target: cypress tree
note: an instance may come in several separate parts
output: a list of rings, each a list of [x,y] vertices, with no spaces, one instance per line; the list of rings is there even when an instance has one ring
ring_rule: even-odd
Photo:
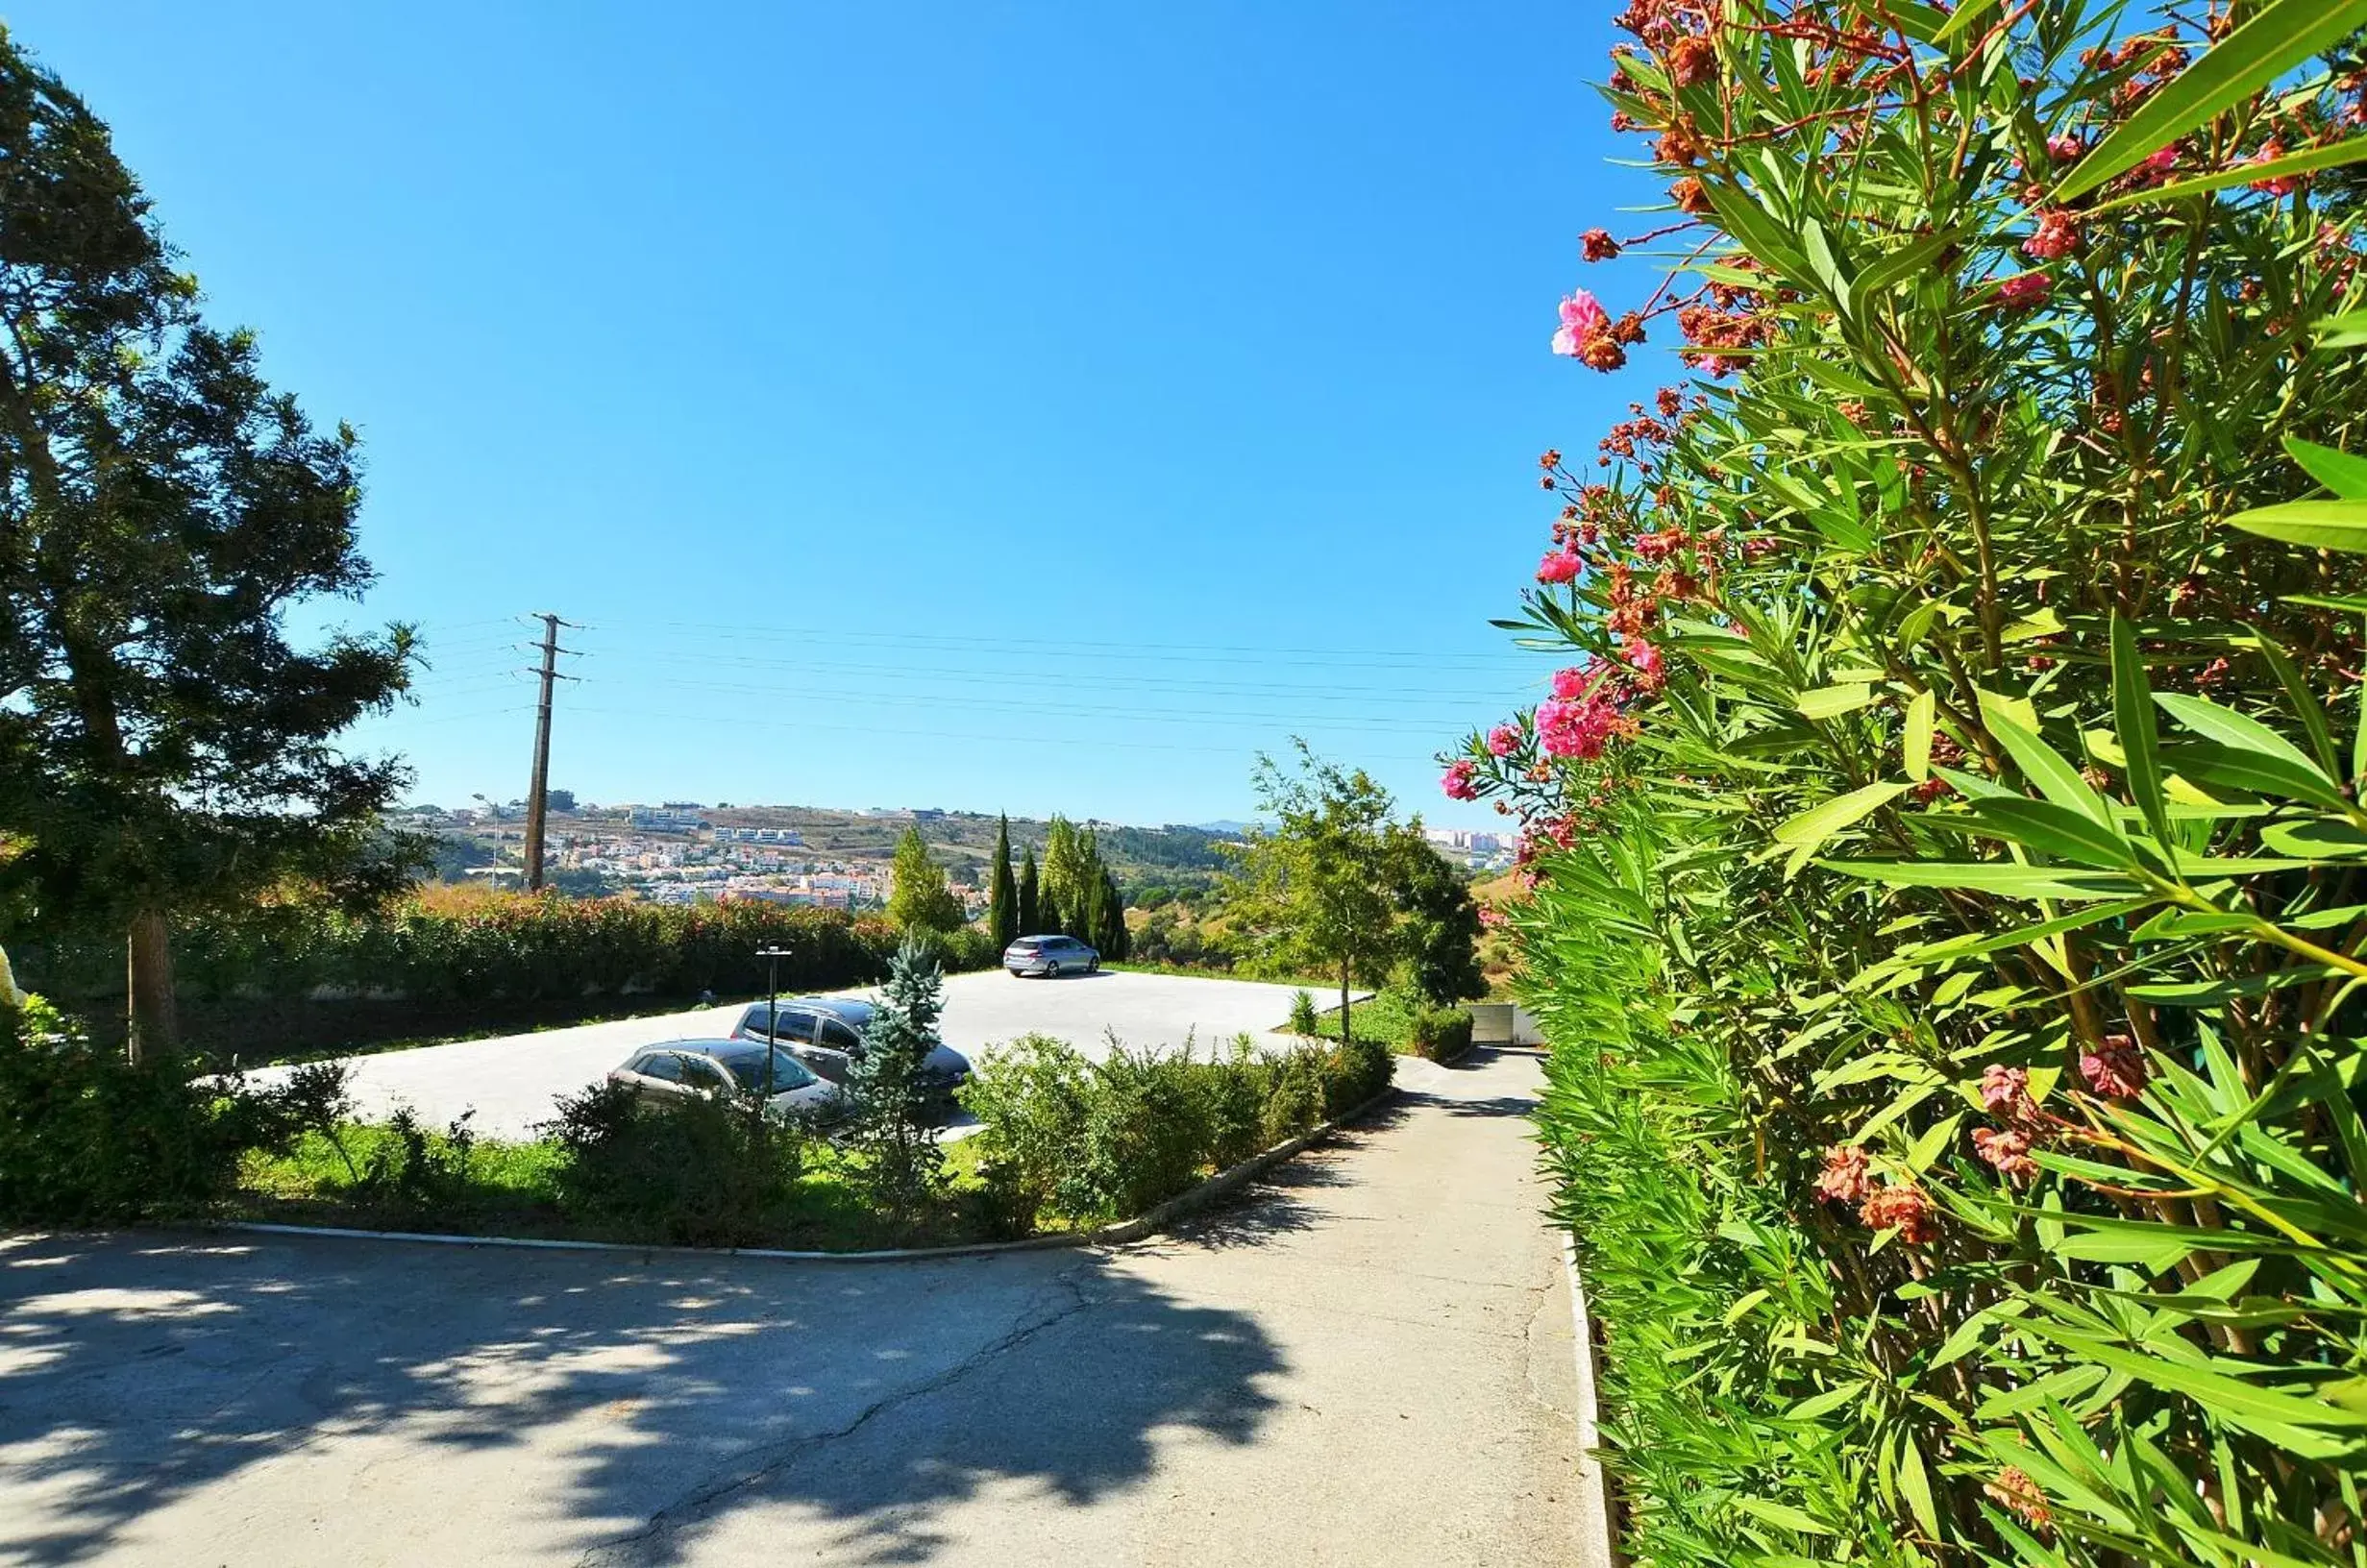
[[[1011,869],[1007,816],[999,820],[991,873],[988,920],[990,937],[998,955],[1020,934],[1021,915],[1018,891]]]
[[[1114,874],[1105,868],[1102,871],[1104,928],[1094,943],[1106,960],[1123,961],[1130,953],[1130,933],[1125,919],[1125,903],[1123,894]]]
[[[1026,852],[1019,883],[1016,908],[1018,928],[1021,935],[1044,934],[1046,928],[1042,917],[1039,872],[1034,851],[1031,846]]]

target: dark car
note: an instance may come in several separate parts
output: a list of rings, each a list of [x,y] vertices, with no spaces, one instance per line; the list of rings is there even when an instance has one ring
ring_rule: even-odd
[[[1034,974],[1053,979],[1065,974],[1097,973],[1100,958],[1098,951],[1077,939],[1060,935],[1040,935],[1018,938],[1005,950],[1001,958],[1005,968],[1015,978]]]
[[[607,1075],[608,1082],[629,1089],[646,1104],[663,1108],[693,1098],[731,1100],[772,1092],[767,1111],[775,1116],[826,1115],[840,1106],[842,1090],[807,1068],[783,1047],[767,1048],[760,1040],[733,1039],[687,1039],[659,1042],[640,1049]]]
[[[831,1084],[844,1085],[864,1049],[864,1034],[876,1011],[873,1004],[858,999],[808,996],[781,1000],[769,1016],[766,1002],[747,1006],[733,1031],[733,1039],[754,1041],[769,1039],[781,1045],[817,1075]],[[922,1086],[931,1100],[949,1110],[955,1090],[971,1076],[971,1063],[960,1053],[941,1043],[930,1052],[922,1068]]]

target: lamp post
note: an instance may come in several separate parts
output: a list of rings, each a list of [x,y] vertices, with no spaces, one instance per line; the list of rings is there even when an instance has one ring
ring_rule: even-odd
[[[766,1063],[762,1107],[768,1108],[774,1091],[774,1039],[777,1024],[777,965],[780,958],[792,956],[789,950],[776,945],[768,945],[758,950],[756,956],[768,961],[768,1002],[765,1032],[767,1042]]]

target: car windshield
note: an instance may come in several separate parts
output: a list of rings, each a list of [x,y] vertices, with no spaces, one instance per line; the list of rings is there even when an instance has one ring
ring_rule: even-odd
[[[759,1047],[716,1054],[718,1059],[743,1090],[761,1093],[765,1089],[766,1052]],[[772,1090],[777,1093],[803,1087],[812,1082],[812,1074],[784,1047],[775,1046],[771,1048],[772,1066]]]

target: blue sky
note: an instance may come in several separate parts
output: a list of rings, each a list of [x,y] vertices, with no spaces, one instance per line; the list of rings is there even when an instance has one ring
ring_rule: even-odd
[[[1247,815],[1252,756],[1302,733],[1324,754],[1366,767],[1434,823],[1494,821],[1438,796],[1433,753],[1536,694],[1546,666],[1487,625],[1513,612],[1554,514],[1534,469],[1544,446],[1580,452],[1673,366],[1664,346],[1609,380],[1546,354],[1557,296],[1583,281],[1618,307],[1650,286],[1639,263],[1581,269],[1577,234],[1653,192],[1621,169],[1590,80],[1609,36],[1558,6],[1181,5],[203,5],[51,0],[0,6],[13,33],[107,118],[222,321],[259,330],[267,372],[321,420],[350,419],[365,436],[364,545],[382,578],[352,620],[418,622],[432,658],[414,705],[363,727],[357,744],[407,755],[427,801],[524,794],[532,726],[520,613],[553,608],[572,619],[551,779],[588,799],[926,805],[1153,822]]]

